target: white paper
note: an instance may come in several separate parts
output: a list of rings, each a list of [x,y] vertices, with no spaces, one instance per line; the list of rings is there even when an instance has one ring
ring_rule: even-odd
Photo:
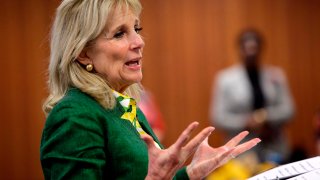
[[[320,156],[316,156],[318,157],[315,157],[303,160],[280,166],[277,167],[257,175],[248,179],[249,180],[268,180],[285,179],[289,179],[287,178],[298,176],[298,175],[313,171],[319,169],[320,169]]]
[[[287,180],[320,180],[320,169],[316,170],[300,175],[289,179]]]

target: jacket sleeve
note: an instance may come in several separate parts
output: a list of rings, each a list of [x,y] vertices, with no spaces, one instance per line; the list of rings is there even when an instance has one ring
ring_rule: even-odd
[[[275,86],[277,97],[277,102],[271,105],[267,106],[266,111],[267,109],[267,116],[268,122],[272,123],[274,125],[278,125],[289,120],[290,120],[294,113],[294,107],[292,98],[289,89],[286,78],[284,74],[281,70],[277,68],[278,69],[273,69],[272,73],[273,77],[273,85]]]
[[[243,129],[246,127],[247,121],[250,117],[250,114],[242,111],[235,112],[230,110],[231,101],[228,101],[229,97],[228,93],[230,88],[229,86],[229,82],[224,79],[226,77],[221,73],[220,73],[213,84],[212,91],[211,103],[210,108],[210,117],[212,124],[228,131],[238,131]]]
[[[98,118],[94,117],[85,106],[77,105],[70,105],[70,104],[55,108],[48,118],[43,133],[41,144],[41,162],[43,169],[45,179],[52,179],[56,180],[61,179],[104,179],[105,157],[105,153],[103,149],[104,144],[103,131],[99,123]]]
[[[179,180],[189,180],[189,177],[186,171],[186,167],[184,167],[180,169],[176,174],[174,178],[174,179]]]

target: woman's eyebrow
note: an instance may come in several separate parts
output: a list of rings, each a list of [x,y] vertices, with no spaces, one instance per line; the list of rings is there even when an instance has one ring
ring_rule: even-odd
[[[107,33],[113,33],[118,31],[119,30],[124,28],[125,26],[125,24],[120,24],[116,26],[115,27],[109,28],[104,31]]]
[[[120,29],[126,28],[127,24],[125,23],[121,23],[123,24],[119,24],[113,27],[109,28],[108,28],[104,31],[107,33],[111,33],[115,31],[118,31]],[[139,25],[140,25],[140,20],[139,18],[135,18],[134,26]]]

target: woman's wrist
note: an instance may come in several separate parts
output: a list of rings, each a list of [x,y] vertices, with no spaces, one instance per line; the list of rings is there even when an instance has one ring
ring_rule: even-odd
[[[186,172],[190,180],[198,180],[203,178],[200,178],[200,177],[195,174],[197,173],[194,173],[192,166],[193,165],[190,165],[186,166]]]

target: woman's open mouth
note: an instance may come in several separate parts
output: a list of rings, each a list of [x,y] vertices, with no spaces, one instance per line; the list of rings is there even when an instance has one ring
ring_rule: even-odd
[[[126,67],[130,69],[131,70],[136,70],[134,71],[142,69],[141,68],[141,58],[136,58],[134,59],[133,59],[127,62],[125,62]]]
[[[138,60],[132,60],[134,61],[129,61],[125,63],[127,66],[135,66],[140,65],[140,61]]]

